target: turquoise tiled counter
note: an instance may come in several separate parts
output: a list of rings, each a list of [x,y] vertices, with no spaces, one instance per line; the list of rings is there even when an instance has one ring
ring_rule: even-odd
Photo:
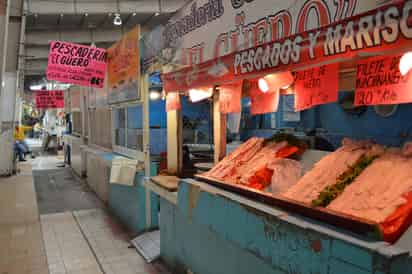
[[[150,218],[147,218],[146,211],[147,205],[146,194],[146,190],[143,186],[144,173],[140,172],[136,173],[134,185],[133,186],[129,186],[117,184],[109,184],[110,170],[113,158],[119,155],[109,152],[97,151],[93,151],[94,155],[104,162],[105,169],[100,171],[109,173],[104,176],[107,185],[107,204],[109,209],[132,233],[139,234],[147,230],[158,228],[159,197],[158,196],[150,192],[148,196],[150,197]],[[156,176],[157,169],[157,165],[153,163],[151,165],[151,174]],[[147,220],[150,220],[150,225],[147,224]],[[92,181],[90,177],[88,181]],[[99,174],[93,175],[98,176]]]
[[[153,229],[158,227],[158,218],[159,200],[158,196],[153,193],[150,193],[150,207],[151,217],[150,215],[151,225],[147,228],[146,203],[146,189],[143,185],[144,173],[137,173],[135,179],[135,186],[127,186],[116,184],[110,184],[109,191],[109,207],[111,212],[117,217],[133,232],[138,234],[146,230],[146,228]],[[153,173],[151,174],[155,175],[157,174]]]
[[[412,260],[408,252],[382,242],[373,242],[358,238],[336,228],[331,227],[260,204],[193,180],[182,180],[178,190],[177,205],[164,198],[160,199],[161,256],[164,261],[178,273],[184,273],[187,269],[200,274],[321,274],[412,274]]]

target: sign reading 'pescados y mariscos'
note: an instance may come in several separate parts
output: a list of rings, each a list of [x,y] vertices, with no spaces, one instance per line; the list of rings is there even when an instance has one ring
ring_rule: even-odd
[[[51,41],[47,71],[47,80],[56,80],[56,81],[84,86],[102,88],[103,88],[106,69],[107,55],[106,50],[98,48],[64,42],[58,41]]]
[[[401,39],[412,39],[412,26],[408,20],[410,17],[412,9],[412,1],[405,1],[405,3],[386,7],[378,11],[355,18],[314,31],[307,32],[296,35],[278,42],[271,43],[239,52],[235,54],[234,67],[234,75],[253,73],[269,69],[287,67],[292,64],[317,62],[322,58],[337,56],[345,57],[345,54],[352,54],[364,50],[371,51],[376,50],[383,51],[392,47],[395,42],[399,43]]]
[[[350,17],[311,31],[299,32],[293,35],[267,43],[242,50],[170,73],[163,75],[165,91],[185,90],[191,87],[225,83],[244,78],[257,76],[267,73],[287,70],[298,71],[319,64],[325,64],[349,60],[359,54],[376,54],[406,51],[412,47],[412,0],[400,1]],[[205,73],[218,65],[223,68],[220,73]]]

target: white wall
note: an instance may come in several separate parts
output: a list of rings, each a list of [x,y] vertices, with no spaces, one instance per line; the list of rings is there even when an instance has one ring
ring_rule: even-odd
[[[1,119],[0,123],[2,127],[0,139],[0,175],[11,175],[13,168],[13,123],[15,119],[16,95],[16,85],[17,73],[6,72],[4,76],[5,87],[3,88],[2,93],[0,97],[0,115]]]
[[[13,122],[15,118],[14,119],[15,113],[15,106],[14,102],[15,102],[16,85],[17,73],[15,72],[6,72],[5,75],[5,80],[4,78],[5,86],[3,92],[0,97],[0,116],[2,120],[2,122]]]

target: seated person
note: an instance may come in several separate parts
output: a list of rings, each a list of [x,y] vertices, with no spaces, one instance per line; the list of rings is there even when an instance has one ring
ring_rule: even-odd
[[[15,153],[17,153],[19,161],[22,162],[26,161],[25,158],[25,149],[23,145],[17,142],[15,142],[14,145],[14,149]]]
[[[15,149],[19,155],[19,160],[25,159],[24,158],[25,154],[32,154],[32,152],[30,148],[25,140],[25,132],[32,129],[32,127],[25,126],[21,125],[16,125],[15,128],[14,133]],[[24,157],[21,157],[20,153],[22,153]]]

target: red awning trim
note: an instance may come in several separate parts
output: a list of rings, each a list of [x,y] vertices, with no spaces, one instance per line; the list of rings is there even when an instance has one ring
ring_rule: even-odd
[[[162,75],[165,92],[182,91],[191,88],[229,83],[245,79],[256,78],[266,74],[285,70],[296,71],[320,65],[346,61],[358,56],[362,56],[400,52],[412,49],[412,1],[401,0],[332,24],[327,26],[306,32],[293,35],[289,37],[244,50],[232,53],[219,58],[173,72]]]

